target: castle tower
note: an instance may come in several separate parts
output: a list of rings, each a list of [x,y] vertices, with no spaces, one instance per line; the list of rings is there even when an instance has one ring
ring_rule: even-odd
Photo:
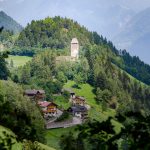
[[[79,54],[79,43],[77,39],[78,38],[73,38],[71,42],[71,57],[77,58],[78,60]]]

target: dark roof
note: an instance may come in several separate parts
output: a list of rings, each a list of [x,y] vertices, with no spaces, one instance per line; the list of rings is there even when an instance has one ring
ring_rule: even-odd
[[[25,94],[29,95],[27,94],[33,94],[34,95],[38,93],[43,94],[45,94],[45,91],[43,90],[37,90],[33,89],[35,90],[25,90]]]
[[[73,112],[86,112],[87,110],[88,109],[84,106],[72,106],[71,108]]]

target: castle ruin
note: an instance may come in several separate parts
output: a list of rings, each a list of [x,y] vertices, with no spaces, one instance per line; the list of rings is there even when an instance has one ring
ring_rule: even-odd
[[[78,59],[79,57],[79,43],[77,39],[78,38],[73,38],[71,42],[71,57]]]
[[[79,43],[77,39],[78,38],[73,38],[71,41],[70,52],[71,50],[71,55],[69,56],[60,56],[56,57],[56,62],[69,61],[77,61],[79,57]]]

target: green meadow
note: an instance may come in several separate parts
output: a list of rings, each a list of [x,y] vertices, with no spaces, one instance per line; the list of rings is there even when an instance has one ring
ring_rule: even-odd
[[[53,129],[47,130],[46,134],[46,138],[47,144],[48,146],[53,147],[57,150],[61,150],[59,143],[60,140],[62,135],[65,135],[72,131],[74,131],[75,127],[70,127],[72,128],[63,128]]]
[[[26,63],[32,59],[32,57],[24,56],[19,56],[9,55],[9,57],[7,59],[8,64],[10,65],[12,59],[13,63],[13,67],[17,67],[25,65]]]

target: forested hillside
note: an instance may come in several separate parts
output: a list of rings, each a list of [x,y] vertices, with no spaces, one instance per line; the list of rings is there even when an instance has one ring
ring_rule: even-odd
[[[120,103],[125,103],[126,99],[127,101],[133,100],[138,103],[143,103],[144,105],[149,107],[148,96],[149,98],[149,88],[145,86],[145,87],[139,82],[131,78],[123,71],[116,67],[118,66],[121,67],[129,73],[136,77],[141,73],[140,69],[143,67],[147,69],[150,66],[139,65],[141,60],[137,60],[138,63],[135,63],[130,57],[130,65],[128,64],[128,60],[125,60],[125,55],[120,55],[119,51],[115,48],[111,42],[107,41],[107,39],[100,36],[95,32],[89,32],[85,27],[81,27],[78,23],[66,18],[55,17],[53,18],[47,18],[44,20],[34,21],[25,28],[21,33],[16,43],[17,46],[29,47],[36,48],[47,51],[34,57],[33,61],[21,69],[23,72],[19,74],[18,78],[21,83],[32,85],[34,82],[34,87],[39,86],[43,88],[48,92],[48,89],[57,84],[58,89],[50,89],[51,93],[49,96],[61,90],[62,84],[60,80],[62,79],[59,77],[61,69],[61,75],[69,80],[74,80],[78,79],[82,84],[87,82],[94,86],[97,94],[102,95],[109,95],[106,99],[113,100]],[[64,52],[70,49],[70,42],[72,37],[78,37],[80,44],[80,56],[85,62],[66,64],[59,66],[55,64],[55,59],[60,49]],[[137,74],[132,74],[133,69],[129,72],[126,68],[133,66],[137,69]],[[53,83],[46,83],[45,78],[46,78]],[[86,70],[81,67],[87,64]],[[142,80],[143,75],[136,79]],[[55,76],[57,80],[53,81],[53,76]],[[117,66],[113,66],[114,61]],[[71,69],[72,70],[68,70],[66,66]],[[145,72],[149,75],[149,71]],[[21,54],[24,51],[20,51]],[[42,69],[43,73],[41,74]]]
[[[121,68],[126,71],[137,79],[149,85],[150,85],[150,66],[139,59],[139,57],[135,56],[132,57],[126,50],[124,50],[120,52],[120,55],[122,59],[118,62],[117,60],[113,59],[113,63],[114,63]]]
[[[149,85],[150,83],[149,79],[150,75],[150,66],[146,64],[136,57],[133,57],[124,51],[123,52],[119,52],[112,43],[102,36],[100,36],[95,32],[89,32],[85,27],[81,27],[78,23],[70,19],[58,17],[50,18],[45,18],[47,19],[36,21],[32,21],[30,25],[29,23],[26,28],[22,31],[17,41],[16,42],[16,47],[12,48],[11,53],[11,54],[24,55],[32,56],[40,51],[44,49],[56,49],[60,56],[61,55],[65,55],[69,54],[70,44],[70,42],[73,37],[77,37],[80,43],[81,52],[82,54],[82,48],[86,46],[85,45],[89,44],[94,45],[99,45],[108,48],[110,48],[115,55],[109,55],[109,56],[113,63],[120,67],[139,80]]]
[[[70,82],[75,84],[70,86],[80,93],[81,89],[84,94],[78,96],[85,96],[89,108],[86,119],[77,128],[73,134],[64,131],[65,135],[60,137],[57,146],[62,150],[76,150],[80,149],[85,150],[92,150],[101,148],[105,150],[110,149],[135,149],[139,146],[144,145],[144,148],[150,148],[148,140],[150,136],[149,132],[150,96],[150,87],[142,82],[149,84],[146,79],[148,78],[150,66],[146,65],[139,60],[132,57],[123,51],[119,52],[110,41],[94,32],[89,32],[85,27],[81,27],[78,23],[66,18],[55,17],[37,21],[32,21],[20,34],[15,43],[15,47],[10,50],[10,54],[15,54],[33,56],[32,60],[31,60],[21,67],[8,66],[5,60],[9,53],[1,53],[0,66],[0,80],[12,80],[10,81],[0,81],[0,113],[2,125],[11,129],[18,137],[19,141],[23,142],[24,139],[32,143],[36,140],[44,143],[45,141],[44,117],[34,101],[29,100],[26,96],[23,95],[23,90],[30,89],[41,89],[45,91],[45,101],[57,103],[59,111],[64,111],[61,117],[57,118],[56,122],[61,118],[62,120],[64,114],[68,114],[68,110],[71,106],[69,99],[69,94],[66,90],[63,94],[62,91],[69,81]],[[75,37],[79,40],[80,46],[80,57],[75,61],[57,61],[57,57],[60,56],[70,55],[70,42],[73,37]],[[142,75],[140,70],[144,70],[143,74],[147,74],[146,78]],[[145,137],[147,138],[141,144],[141,139]],[[129,75],[128,73],[132,74],[133,76]]]
[[[5,127],[9,128],[18,136],[20,140],[26,139],[30,140],[35,141],[35,140],[43,142],[43,134],[42,136],[44,129],[44,121],[40,112],[38,108],[33,104],[25,97],[23,95],[23,90],[18,86],[15,83],[7,81],[0,81],[0,94],[1,92],[0,101],[0,114],[1,125],[5,126]]]
[[[121,143],[120,147],[124,146],[124,142],[128,139],[128,135],[132,136],[127,143],[130,143],[130,140],[134,141],[134,132],[136,131],[139,136],[139,140],[136,147],[141,146],[140,141],[140,136],[144,137],[144,132],[146,132],[146,137],[149,137],[148,130],[149,132],[148,122],[145,122],[145,119],[149,119],[149,117],[145,117],[149,114],[150,103],[149,105],[150,90],[149,86],[144,85],[136,79],[130,77],[127,73],[111,63],[110,56],[116,57],[109,47],[94,45],[87,45],[82,49],[83,51],[78,62],[68,62],[56,63],[55,59],[57,55],[56,55],[55,51],[46,50],[34,56],[32,61],[22,67],[17,69],[12,75],[12,79],[16,82],[23,85],[24,88],[41,88],[45,90],[47,94],[47,100],[56,100],[53,95],[60,93],[63,86],[69,79],[75,82],[73,86],[79,90],[83,84],[87,83],[91,84],[93,88],[93,93],[97,97],[87,100],[91,102],[87,104],[95,103],[93,107],[91,104],[91,113],[93,110],[96,115],[92,114],[88,117],[87,123],[77,128],[77,133],[67,134],[60,138],[60,145],[61,149],[66,150],[66,148],[70,149],[74,149],[74,147],[81,148],[87,150],[91,150],[94,148],[98,149],[100,146],[104,146],[104,150],[108,148],[109,149],[113,148],[119,149],[118,144],[121,139]],[[112,120],[119,122],[125,126],[125,130],[121,129],[119,133],[116,133],[112,124]],[[105,120],[101,118],[104,112],[108,113],[110,109],[115,111],[116,116],[109,118]],[[70,107],[67,105],[68,101],[65,98],[61,97],[60,99],[62,102],[63,106]],[[136,146],[133,142],[128,147]],[[143,124],[146,124],[143,131],[137,129],[143,129]],[[99,117],[103,121],[99,123]],[[91,94],[84,91],[86,95]],[[127,117],[131,115],[131,119]],[[78,139],[81,143],[79,145]],[[58,104],[61,103],[57,100]],[[108,117],[110,115],[105,115]],[[103,137],[102,139],[98,137]],[[145,141],[146,145],[148,143]],[[92,143],[96,143],[93,145]]]
[[[5,31],[4,29],[0,35],[0,47],[1,45],[0,50],[2,50],[3,51],[9,48],[12,48],[14,45],[14,43],[17,37],[17,35],[12,32],[14,31],[10,31],[5,29]]]
[[[62,49],[68,47],[69,49],[69,44],[72,38],[77,36],[79,40],[81,45],[82,45],[89,42],[90,38],[90,34],[86,29],[85,27],[81,27],[78,23],[73,21],[73,20],[68,19],[64,19],[60,17],[48,18],[50,17],[46,18],[47,19],[36,21],[32,21],[21,33],[16,44],[16,45],[20,46],[33,47],[47,48],[47,47],[51,48]]]
[[[76,62],[68,62],[56,63],[56,55],[55,51],[51,51],[47,50],[38,54],[34,56],[32,61],[25,65],[25,66],[20,68],[13,74],[12,78],[15,82],[17,76],[17,82],[33,88],[37,88],[38,87],[43,89],[46,91],[48,99],[52,99],[52,95],[61,92],[63,85],[67,80],[71,80],[75,81],[77,85],[85,83],[89,83],[95,88],[95,92],[97,97],[97,103],[101,103],[106,104],[107,102],[110,106],[112,105],[116,108],[118,108],[118,111],[123,111],[127,109],[136,109],[141,110],[150,108],[149,100],[150,94],[150,88],[142,83],[135,79],[130,77],[126,72],[120,69],[111,62],[110,56],[115,58],[115,55],[110,48],[102,46],[94,45],[96,46],[87,45],[83,48],[83,52],[80,56],[80,60]]]

